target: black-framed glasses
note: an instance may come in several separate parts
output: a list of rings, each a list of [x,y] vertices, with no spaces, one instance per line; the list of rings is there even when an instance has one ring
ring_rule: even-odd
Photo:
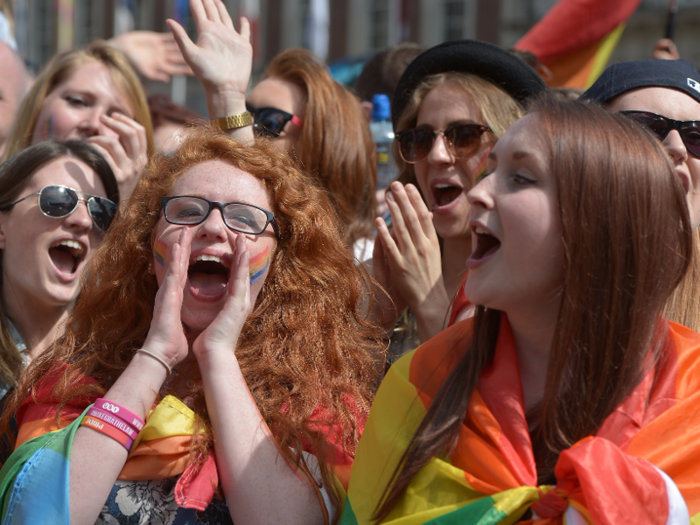
[[[700,157],[700,121],[680,121],[650,112],[644,111],[620,111],[625,115],[646,127],[659,137],[662,142],[673,129],[677,130],[685,146],[689,153],[696,157]]]
[[[259,136],[278,137],[284,128],[287,122],[291,121],[293,125],[300,129],[302,128],[302,122],[301,118],[277,108],[272,107],[256,108],[246,103],[247,110],[253,115],[254,121],[254,131]]]
[[[409,164],[413,164],[426,159],[430,153],[438,134],[442,134],[446,140],[448,151],[456,158],[465,158],[474,154],[480,147],[482,133],[493,131],[487,126],[478,124],[468,123],[452,125],[443,130],[434,130],[422,127],[409,129],[398,132],[395,137],[399,144],[399,152],[403,160]]]
[[[39,191],[26,196],[4,207],[3,212],[34,195],[38,195],[38,205],[40,210],[45,216],[53,218],[63,218],[68,216],[76,210],[80,201],[85,202],[90,216],[95,226],[105,232],[116,214],[117,206],[114,202],[106,198],[79,191],[63,185],[47,185]],[[79,196],[78,194],[85,195],[87,199]]]
[[[219,208],[226,226],[232,230],[242,233],[256,235],[262,234],[271,223],[278,238],[280,238],[280,232],[273,213],[269,211],[251,204],[237,202],[223,203],[210,201],[200,196],[180,196],[162,197],[161,204],[166,221],[172,224],[181,225],[195,225],[200,224],[206,220],[213,208]]]

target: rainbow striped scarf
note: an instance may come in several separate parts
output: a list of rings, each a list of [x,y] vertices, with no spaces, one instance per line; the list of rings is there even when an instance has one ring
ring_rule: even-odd
[[[504,314],[493,362],[484,372],[470,402],[454,451],[449,456],[434,458],[417,473],[400,500],[384,522],[398,525],[431,524],[513,524],[531,509],[535,516],[529,523],[547,525],[644,523],[654,525],[685,523],[700,524],[700,335],[674,323],[669,328],[670,342],[666,362],[656,371],[651,370],[628,398],[605,421],[600,430],[561,453],[555,469],[558,486],[537,486],[536,466],[524,411],[519,369],[511,331]],[[397,362],[388,373],[377,394],[356,455],[341,525],[370,523],[385,488],[409,442],[445,379],[468,348],[472,327],[470,319],[452,326]]]

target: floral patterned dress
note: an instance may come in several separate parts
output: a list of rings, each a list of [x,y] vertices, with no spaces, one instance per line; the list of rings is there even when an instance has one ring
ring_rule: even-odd
[[[180,507],[175,500],[174,492],[177,481],[177,477],[163,479],[132,481],[117,480],[96,523],[102,525],[173,525],[196,524],[227,525],[233,524],[228,508],[224,501],[215,497],[204,511]]]

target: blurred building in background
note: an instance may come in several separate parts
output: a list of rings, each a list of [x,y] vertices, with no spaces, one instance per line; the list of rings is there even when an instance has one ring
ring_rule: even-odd
[[[233,17],[245,15],[252,21],[255,54],[254,76],[259,77],[272,57],[285,48],[306,47],[334,66],[341,80],[349,80],[358,73],[364,61],[375,52],[402,41],[413,41],[428,47],[453,39],[475,38],[510,47],[538,21],[555,4],[557,0],[223,0]],[[18,48],[28,62],[38,69],[58,50],[83,45],[95,38],[108,38],[132,29],[166,31],[165,18],[175,18],[188,28],[193,39],[197,36],[189,12],[188,0],[14,0]],[[655,41],[663,36],[669,0],[644,0],[630,21],[610,61],[649,58]],[[682,57],[700,64],[700,0],[680,0],[675,39]],[[167,92],[176,100],[203,114],[205,109],[200,86],[195,79],[177,79],[170,84],[148,84],[149,92]]]

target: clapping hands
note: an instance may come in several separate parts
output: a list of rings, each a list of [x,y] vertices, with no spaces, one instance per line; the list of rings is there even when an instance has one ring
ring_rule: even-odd
[[[433,319],[444,318],[450,302],[445,289],[442,274],[442,260],[438,237],[432,222],[432,215],[426,206],[417,188],[410,184],[404,186],[398,182],[393,182],[387,195],[386,202],[392,217],[391,232],[382,218],[376,219],[377,233],[372,265],[372,276],[387,291],[396,307],[394,322],[404,307],[408,306],[416,316],[421,341],[443,328],[434,325]],[[375,319],[387,328],[388,320],[387,312],[392,310],[386,300],[378,299]]]

